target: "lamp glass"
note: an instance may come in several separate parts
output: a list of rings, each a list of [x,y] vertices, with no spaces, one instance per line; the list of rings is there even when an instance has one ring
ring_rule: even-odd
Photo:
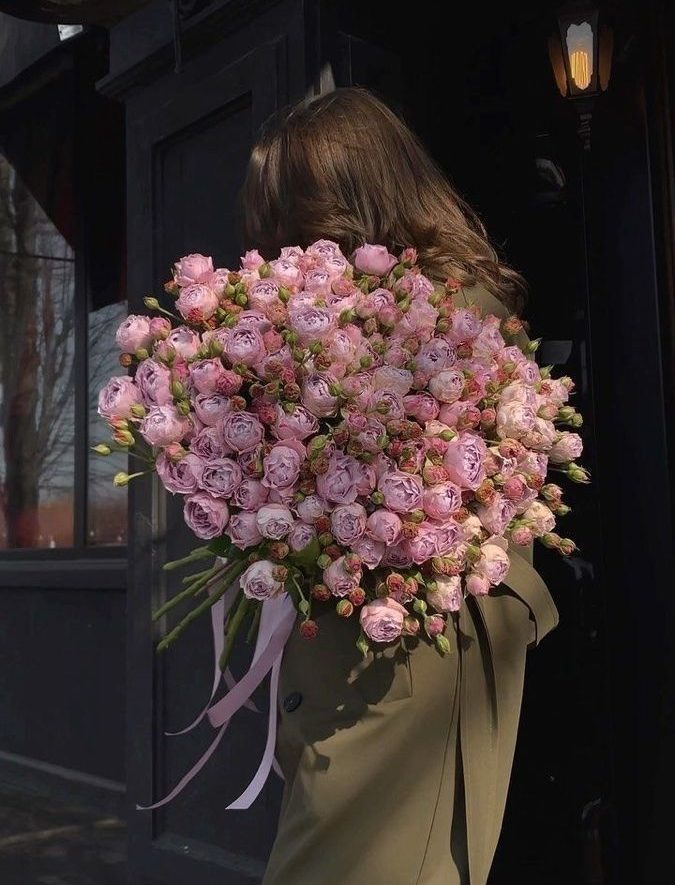
[[[587,20],[579,24],[572,23],[568,26],[566,34],[566,45],[569,63],[570,74],[576,88],[582,91],[589,87],[593,78],[594,54],[593,50],[594,44],[594,36],[592,26]]]

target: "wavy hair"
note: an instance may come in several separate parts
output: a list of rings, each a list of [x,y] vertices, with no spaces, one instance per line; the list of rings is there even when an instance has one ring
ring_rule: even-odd
[[[455,190],[413,132],[387,105],[363,88],[341,88],[322,96],[287,108],[268,121],[252,151],[240,200],[241,222],[246,247],[257,248],[267,259],[276,256],[284,244],[306,246],[322,237],[338,242],[347,257],[364,242],[383,244],[396,253],[408,245],[417,248],[420,266],[427,274],[443,279],[451,275],[467,287],[480,282],[511,310],[522,310],[527,289],[521,275],[501,263],[479,217]]]

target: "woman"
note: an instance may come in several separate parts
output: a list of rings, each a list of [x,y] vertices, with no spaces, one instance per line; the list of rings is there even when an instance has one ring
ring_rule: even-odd
[[[505,581],[486,597],[468,597],[449,630],[452,652],[442,658],[431,644],[408,637],[364,658],[354,645],[359,631],[355,619],[341,619],[330,606],[318,618],[320,638],[310,643],[294,631],[284,651],[281,678],[281,704],[277,756],[286,779],[280,820],[263,885],[481,885],[486,882],[501,827],[519,719],[526,651],[554,627],[559,617],[548,590],[531,565],[532,549],[512,548],[512,565]],[[321,238],[336,241],[347,256],[364,242],[384,244],[394,253],[414,245],[424,272],[441,281],[451,276],[460,282],[458,304],[478,303],[483,311],[505,315],[518,303],[524,287],[518,274],[500,264],[477,217],[457,195],[411,131],[384,104],[362,89],[341,89],[286,112],[267,126],[252,153],[243,193],[243,216],[247,245],[272,258],[284,244],[305,246]]]

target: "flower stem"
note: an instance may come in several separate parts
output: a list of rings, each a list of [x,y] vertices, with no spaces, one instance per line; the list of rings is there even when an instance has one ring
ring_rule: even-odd
[[[163,570],[169,571],[176,569],[200,559],[208,557],[213,555],[207,546],[203,546],[194,549],[189,555],[180,559],[168,562],[163,565]]]
[[[229,617],[226,631],[224,645],[219,661],[220,670],[224,671],[231,655],[236,635],[247,612],[252,601],[240,591],[238,604],[235,613]],[[259,608],[262,603],[258,603]]]
[[[255,610],[247,634],[246,639],[246,643],[249,644],[257,634],[262,609],[262,605],[258,605]]]

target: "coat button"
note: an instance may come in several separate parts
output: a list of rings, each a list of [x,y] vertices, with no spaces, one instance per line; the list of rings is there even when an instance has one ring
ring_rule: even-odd
[[[302,701],[302,693],[295,691],[286,696],[283,702],[283,706],[285,711],[289,713],[295,711]]]

